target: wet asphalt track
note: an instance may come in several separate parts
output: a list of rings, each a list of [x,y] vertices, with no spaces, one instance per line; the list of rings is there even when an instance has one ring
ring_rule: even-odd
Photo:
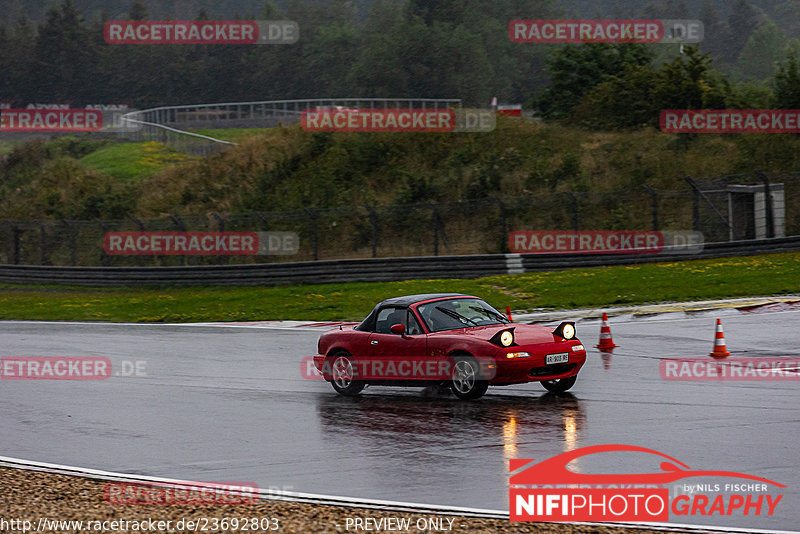
[[[302,379],[299,360],[314,353],[321,328],[238,328],[234,327],[0,322],[1,356],[107,356],[117,373],[127,361],[142,361],[147,376],[115,376],[103,381],[0,381],[0,455],[45,462],[192,480],[254,482],[262,488],[508,510],[507,459],[516,458],[544,459],[573,448],[614,442],[657,449],[697,469],[736,471],[761,476],[787,485],[774,517],[671,517],[673,522],[773,529],[797,529],[800,522],[800,382],[666,382],[659,377],[659,358],[706,356],[711,348],[715,317],[722,317],[728,346],[735,356],[784,356],[800,358],[800,311],[749,313],[727,310],[689,315],[677,313],[641,318],[623,317],[612,319],[614,339],[620,345],[609,358],[592,349],[572,394],[552,397],[537,384],[491,389],[480,401],[460,402],[451,397],[426,396],[421,389],[368,388],[359,399],[339,398],[327,383]],[[602,464],[578,464],[598,472],[658,471],[648,458],[609,455]],[[578,334],[589,348],[598,342],[598,321],[578,322]],[[726,480],[692,479],[687,483],[722,482]]]

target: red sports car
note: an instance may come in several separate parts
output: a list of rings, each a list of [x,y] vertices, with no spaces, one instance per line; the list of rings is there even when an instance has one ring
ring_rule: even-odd
[[[490,385],[499,386],[539,381],[548,391],[560,393],[572,387],[586,358],[585,348],[576,337],[574,322],[563,322],[555,329],[543,326],[513,323],[504,315],[478,297],[458,294],[425,294],[392,298],[379,303],[362,323],[355,326],[338,328],[324,333],[318,341],[318,353],[314,358],[315,366],[338,393],[347,396],[357,395],[366,385],[410,386],[449,385],[455,395],[462,399],[480,398]]]

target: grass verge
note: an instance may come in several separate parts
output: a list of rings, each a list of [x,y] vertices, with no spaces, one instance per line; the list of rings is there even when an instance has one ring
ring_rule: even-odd
[[[102,172],[112,177],[123,180],[136,180],[143,177],[148,176],[161,169],[194,158],[187,155],[174,152],[166,145],[154,142],[142,142],[138,143],[119,143],[104,147],[85,156],[78,161],[85,167]]]
[[[238,142],[247,137],[266,135],[273,130],[269,128],[245,128],[243,129],[229,128],[227,129],[194,129],[188,130],[194,133],[211,137],[221,140],[233,142]]]
[[[757,256],[582,269],[488,277],[470,280],[430,280],[267,287],[139,288],[64,288],[52,286],[22,286],[0,285],[0,319],[165,322],[282,320],[358,320],[364,317],[379,300],[399,295],[435,292],[458,292],[478,295],[500,309],[508,305],[513,309],[595,307],[691,300],[800,293],[800,253],[781,253]]]

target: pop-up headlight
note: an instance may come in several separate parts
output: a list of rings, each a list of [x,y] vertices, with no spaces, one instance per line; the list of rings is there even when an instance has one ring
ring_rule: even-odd
[[[574,322],[569,321],[565,321],[560,324],[553,332],[553,334],[562,338],[566,340],[570,340],[575,337],[576,333]]]

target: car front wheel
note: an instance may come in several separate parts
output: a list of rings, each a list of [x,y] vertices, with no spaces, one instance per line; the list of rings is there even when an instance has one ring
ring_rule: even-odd
[[[450,386],[453,392],[459,399],[468,400],[476,399],[484,395],[488,388],[488,382],[483,378],[477,361],[472,358],[463,358],[454,360]]]
[[[562,393],[568,390],[576,383],[577,375],[569,377],[560,379],[541,381],[542,386],[550,392],[555,393]]]
[[[330,382],[333,388],[340,394],[344,396],[354,396],[361,392],[366,384],[362,381],[355,380],[355,372],[352,358],[347,354],[340,354],[333,357],[331,368],[331,378]]]

